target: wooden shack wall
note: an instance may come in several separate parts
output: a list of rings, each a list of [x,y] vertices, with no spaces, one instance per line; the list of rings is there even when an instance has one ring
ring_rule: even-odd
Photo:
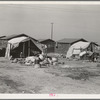
[[[66,54],[71,44],[67,43],[57,43],[56,47],[55,48],[55,53],[64,54]]]
[[[5,55],[6,48],[7,46],[7,42],[9,41],[0,39],[0,57],[4,57]]]
[[[41,43],[46,45],[47,47],[47,53],[54,53],[55,51],[55,47],[56,43],[52,41],[48,40],[46,41],[41,42]]]

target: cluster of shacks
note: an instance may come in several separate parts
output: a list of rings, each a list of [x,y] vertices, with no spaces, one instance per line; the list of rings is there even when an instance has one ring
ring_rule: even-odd
[[[74,39],[64,38],[64,39],[57,41],[57,49],[55,49],[56,51],[57,52],[66,56],[66,58],[70,59],[71,58],[85,59],[87,60],[91,59],[90,60],[92,59],[93,61],[95,57],[97,60],[97,56],[98,58],[100,54],[100,47],[97,43],[93,42],[90,42],[82,38],[80,39]]]
[[[16,35],[4,36],[0,37],[0,56],[5,56],[6,58],[10,58],[11,56],[15,58],[26,57],[30,56],[34,56],[41,53],[56,53],[61,54],[66,56],[66,58],[74,57],[79,56],[82,58],[83,56],[84,55],[88,53],[89,55],[91,51],[92,53],[90,54],[97,53],[99,54],[100,48],[100,47],[97,43],[93,42],[90,42],[82,38],[81,39],[77,39],[65,38],[61,40],[55,42],[54,40],[50,39],[39,39],[39,40],[32,38],[32,37],[25,34],[18,34]]]

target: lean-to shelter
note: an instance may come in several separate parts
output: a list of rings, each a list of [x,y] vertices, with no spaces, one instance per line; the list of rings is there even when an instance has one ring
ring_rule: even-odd
[[[22,57],[33,56],[37,54],[37,53],[41,53],[42,52],[42,44],[39,43],[35,41],[29,37],[21,36],[23,37],[19,37],[15,38],[9,40],[7,46],[5,56],[6,58],[10,58],[11,55],[13,58],[20,58],[22,52]],[[41,45],[40,47],[37,45]]]
[[[0,57],[4,57],[5,55],[6,50],[7,46],[9,40],[20,37],[24,37],[22,36],[27,37],[28,37],[37,42],[37,40],[32,37],[25,34],[13,34],[11,35],[5,36],[1,36],[0,39]]]

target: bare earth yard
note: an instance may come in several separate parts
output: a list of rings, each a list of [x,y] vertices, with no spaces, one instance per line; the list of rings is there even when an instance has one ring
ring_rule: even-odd
[[[0,93],[18,93],[43,94],[55,93],[58,94],[99,94],[100,92],[100,66],[97,67],[97,63],[90,62],[76,61],[66,61],[66,59],[61,59],[59,60],[65,62],[64,66],[60,64],[56,66],[49,66],[51,67],[42,66],[42,68],[35,68],[32,66],[27,66],[16,63],[12,63],[4,58],[0,58]]]

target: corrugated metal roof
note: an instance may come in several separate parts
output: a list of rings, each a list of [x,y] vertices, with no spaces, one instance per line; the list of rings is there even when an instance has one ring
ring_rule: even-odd
[[[56,42],[63,43],[72,43],[76,41],[81,40],[83,38],[76,38],[78,39],[74,38],[66,38],[62,39]],[[83,40],[84,40],[85,39],[83,39]]]
[[[39,42],[43,42],[49,40],[53,41],[54,43],[55,41],[51,39],[38,39]]]

